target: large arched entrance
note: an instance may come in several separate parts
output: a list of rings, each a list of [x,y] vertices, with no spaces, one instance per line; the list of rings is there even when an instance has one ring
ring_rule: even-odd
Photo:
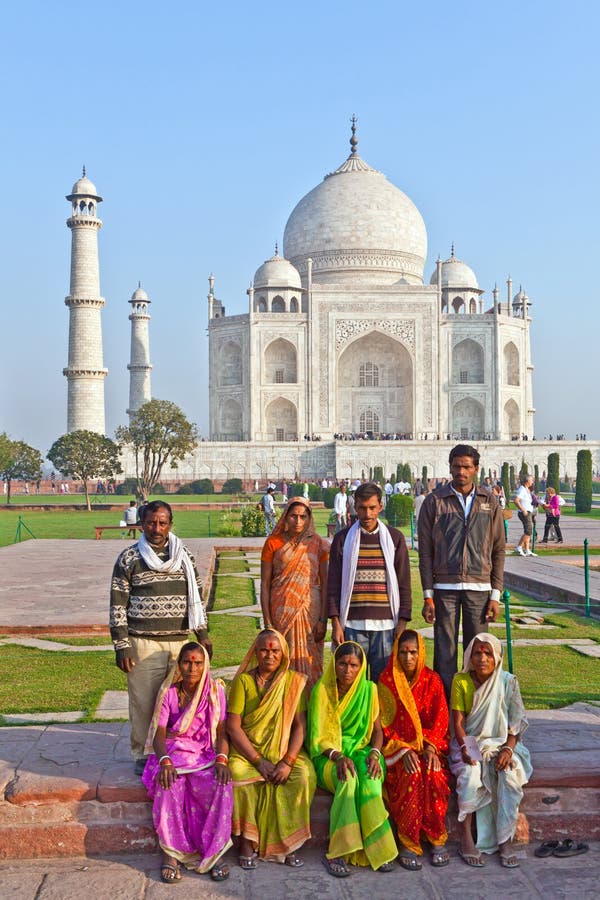
[[[335,431],[356,433],[364,430],[411,435],[413,431],[413,408],[414,404],[413,361],[407,349],[399,342],[377,331],[373,331],[348,345],[339,357],[337,368],[337,411]],[[373,423],[373,428],[364,428],[362,423]]]
[[[266,439],[272,441],[281,441],[296,440],[298,430],[296,406],[290,401],[284,398],[280,397],[270,403],[267,407],[265,413]]]

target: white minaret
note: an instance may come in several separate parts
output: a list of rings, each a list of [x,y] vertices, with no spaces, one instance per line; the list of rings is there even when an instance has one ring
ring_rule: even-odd
[[[67,224],[72,234],[70,292],[64,300],[69,309],[69,334],[68,367],[62,370],[68,381],[67,432],[83,429],[105,434],[104,380],[108,371],[103,366],[103,356],[101,314],[105,301],[100,295],[99,267],[97,234],[103,224],[97,215],[98,205],[102,200],[93,184],[86,176],[84,166],[82,178],[76,182],[67,198],[72,204],[72,212]]]
[[[148,312],[148,307],[151,302],[139,283],[130,300],[132,311],[129,317],[131,324],[131,343],[130,362],[128,366],[130,377],[129,408],[125,411],[130,416],[151,399],[151,386],[150,373],[152,368],[149,357],[149,326],[150,316]]]

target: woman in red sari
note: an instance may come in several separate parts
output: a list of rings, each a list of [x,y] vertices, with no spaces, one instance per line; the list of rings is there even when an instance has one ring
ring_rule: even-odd
[[[446,760],[449,746],[448,726],[449,716],[442,682],[440,676],[425,666],[425,646],[422,637],[414,630],[406,630],[396,639],[391,657],[378,683],[381,718],[384,734],[383,752],[387,768],[385,783],[391,814],[396,823],[398,836],[401,845],[399,861],[404,868],[415,871],[423,868],[419,858],[423,854],[421,835],[431,844],[431,865],[439,867],[449,864],[449,856],[445,846],[447,835],[445,821],[449,792],[449,773]]]
[[[326,591],[329,548],[327,541],[317,535],[310,504],[301,497],[295,497],[289,503],[272,533],[265,542],[261,557],[261,603],[265,628],[273,627],[286,638],[290,654],[290,668],[307,676],[307,690],[311,689],[323,673],[323,642],[327,626]]]

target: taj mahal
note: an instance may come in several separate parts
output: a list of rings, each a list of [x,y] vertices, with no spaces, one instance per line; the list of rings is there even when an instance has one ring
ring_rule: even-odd
[[[483,464],[498,471],[504,461],[520,466],[522,458],[544,469],[552,445],[534,440],[533,371],[530,340],[531,304],[523,289],[514,290],[510,276],[502,293],[495,286],[488,302],[472,268],[455,254],[454,245],[448,258],[426,274],[427,234],[422,216],[409,197],[360,157],[354,117],[348,158],[297,203],[285,225],[282,247],[256,269],[244,314],[227,315],[225,304],[215,293],[215,277],[209,276],[208,313],[209,385],[209,438],[178,469],[177,478],[228,478],[359,477],[376,464],[394,472],[398,461],[409,462],[417,474],[425,464],[430,474],[446,475],[449,446],[461,439],[479,446]],[[71,286],[66,302],[70,312],[68,379],[68,430],[87,428],[104,433],[104,377],[100,314],[105,301],[100,295],[97,236],[102,224],[96,211],[102,198],[84,173],[67,197],[73,208],[67,224],[72,233]],[[131,297],[131,358],[129,364],[129,415],[150,398],[149,297],[139,285]],[[578,442],[560,442],[561,461],[574,474]]]

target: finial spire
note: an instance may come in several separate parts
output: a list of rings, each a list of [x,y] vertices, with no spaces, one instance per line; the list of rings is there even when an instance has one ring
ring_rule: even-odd
[[[275,256],[277,257],[279,255],[278,250],[278,243],[276,240],[275,245]]]
[[[138,289],[141,289],[141,280],[138,280]]]
[[[86,178],[86,168],[85,163],[82,168],[82,177]]]
[[[451,247],[451,259],[454,259],[455,257],[455,253],[454,242],[452,242]]]
[[[351,129],[352,135],[350,139],[351,152],[351,156],[357,156],[357,148],[358,140],[356,136],[356,127],[357,119],[354,113],[351,119]]]

